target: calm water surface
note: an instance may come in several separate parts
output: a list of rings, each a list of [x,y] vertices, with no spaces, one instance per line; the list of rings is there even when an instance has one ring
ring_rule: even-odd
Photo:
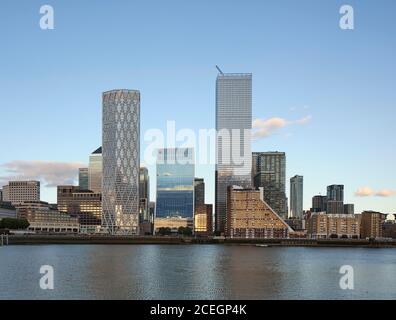
[[[289,248],[211,245],[43,245],[41,246],[14,246],[0,247],[0,299],[396,299],[396,249],[338,248]],[[54,269],[55,290],[42,290],[38,284],[41,276],[39,272],[41,265],[51,265]],[[339,286],[340,275],[339,270],[342,265],[351,265],[354,269],[354,290],[341,290]]]

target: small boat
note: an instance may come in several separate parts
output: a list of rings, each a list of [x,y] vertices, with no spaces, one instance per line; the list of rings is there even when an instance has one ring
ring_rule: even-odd
[[[269,245],[267,244],[256,244],[256,247],[269,247]]]

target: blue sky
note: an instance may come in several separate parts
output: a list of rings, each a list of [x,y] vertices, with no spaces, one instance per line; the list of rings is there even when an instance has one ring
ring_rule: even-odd
[[[0,180],[33,168],[38,163],[47,169],[54,167],[53,163],[87,163],[89,154],[101,144],[101,92],[117,88],[139,89],[141,93],[141,125],[142,149],[144,132],[151,128],[165,129],[167,120],[175,120],[177,129],[190,128],[195,130],[215,127],[215,64],[220,65],[224,72],[253,72],[253,118],[265,119],[281,118],[288,123],[253,144],[253,151],[285,151],[287,155],[287,179],[296,174],[304,175],[304,208],[309,209],[312,195],[325,192],[327,185],[336,183],[345,184],[345,202],[355,203],[356,212],[366,209],[396,212],[396,196],[379,197],[373,194],[386,190],[396,190],[396,172],[394,168],[396,149],[394,124],[396,96],[395,84],[396,64],[396,4],[393,0],[329,1],[221,1],[72,1],[40,1],[2,0],[0,6],[0,36],[2,44],[0,49],[1,125]],[[39,29],[39,9],[42,4],[52,5],[55,11],[55,30]],[[339,7],[346,3],[354,6],[355,30],[339,29]],[[214,200],[214,166],[197,166],[196,175],[206,179],[208,203]],[[57,199],[55,187],[42,187],[42,199],[53,202]],[[363,186],[372,190],[373,195],[358,198],[354,193]],[[77,176],[70,165],[61,176],[67,182]],[[155,168],[149,166],[153,198],[155,189]],[[55,179],[52,171],[44,185]],[[294,122],[307,117],[311,120],[299,124]],[[24,160],[23,170],[18,161]]]

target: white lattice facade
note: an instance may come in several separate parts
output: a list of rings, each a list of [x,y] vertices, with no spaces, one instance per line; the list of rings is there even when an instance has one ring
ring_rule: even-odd
[[[112,234],[139,234],[139,177],[140,157],[139,153],[140,147],[140,92],[135,90],[113,90],[103,93],[103,126],[102,137],[103,177],[102,190],[103,212],[103,227],[107,228],[108,232]]]

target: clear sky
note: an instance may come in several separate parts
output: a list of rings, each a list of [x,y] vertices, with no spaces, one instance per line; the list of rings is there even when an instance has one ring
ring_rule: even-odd
[[[42,179],[42,200],[56,202],[56,183],[72,182],[77,176],[76,167],[88,162],[89,154],[101,145],[101,92],[117,88],[139,89],[141,93],[141,127],[142,145],[145,131],[151,128],[165,129],[167,120],[176,120],[176,129],[189,128],[196,130],[215,127],[215,93],[216,63],[226,72],[253,72],[253,119],[259,119],[265,134],[253,144],[253,151],[284,151],[287,155],[287,184],[294,174],[304,175],[304,209],[309,209],[313,194],[324,193],[328,184],[345,184],[345,202],[354,203],[357,212],[366,209],[396,212],[395,127],[396,105],[396,1],[389,0],[334,1],[330,0],[270,1],[228,0],[110,1],[42,1],[2,0],[0,4],[0,111],[1,136],[0,167],[0,184],[17,175]],[[214,201],[214,167],[210,165],[197,166],[196,175],[205,178],[207,203]],[[39,8],[45,4],[52,5],[55,11],[55,30],[41,30]],[[354,7],[354,30],[339,29],[340,6],[348,3]],[[151,196],[155,196],[155,168],[150,166]]]

